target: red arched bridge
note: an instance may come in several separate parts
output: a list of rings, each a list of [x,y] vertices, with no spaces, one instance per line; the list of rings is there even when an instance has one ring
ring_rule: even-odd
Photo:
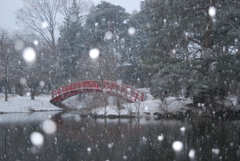
[[[52,97],[50,101],[52,104],[57,105],[63,101],[64,100],[72,96],[83,93],[94,92],[105,92],[109,94],[114,96],[121,97],[129,102],[143,101],[144,99],[144,93],[143,93],[136,89],[130,86],[123,84],[115,82],[109,81],[82,81],[78,82],[75,82],[61,87],[52,91],[51,96]]]

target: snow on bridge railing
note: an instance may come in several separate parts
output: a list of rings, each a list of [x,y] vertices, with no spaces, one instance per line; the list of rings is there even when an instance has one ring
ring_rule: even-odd
[[[97,81],[82,81],[80,82],[76,82],[69,84],[63,86],[57,89],[53,90],[51,94],[52,98],[57,97],[59,95],[63,95],[61,94],[66,93],[74,90],[85,89],[87,86],[87,88],[91,88],[91,87],[95,89],[98,89],[99,88],[97,83],[95,82]]]
[[[87,90],[95,90],[97,91],[108,92],[113,94],[122,96],[132,101],[132,102],[136,102],[137,100],[142,101],[144,100],[144,93],[130,86],[123,84],[115,82],[109,81],[79,81],[81,82],[76,82],[69,84],[63,86],[55,90],[51,93],[52,99],[57,98],[55,97],[61,96],[67,93],[74,92],[72,91]]]
[[[108,88],[112,89],[113,84],[115,86],[113,87],[121,88],[120,90],[115,90],[123,94],[128,94],[127,98],[128,96],[128,98],[132,97],[135,98],[130,100],[133,100],[135,102],[137,100],[143,101],[144,99],[144,93],[143,93],[140,91],[130,86],[123,84],[115,82],[109,81],[103,81],[103,83],[107,85],[108,86],[109,86]],[[114,91],[114,88],[113,89],[112,91]]]

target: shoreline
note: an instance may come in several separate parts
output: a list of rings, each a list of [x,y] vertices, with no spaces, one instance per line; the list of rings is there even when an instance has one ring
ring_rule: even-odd
[[[31,100],[30,96],[21,96],[11,95],[10,97],[9,95],[8,101],[5,101],[3,96],[0,96],[0,112],[1,114],[12,113],[30,113],[36,111],[62,111],[62,109],[52,105],[49,101],[51,97],[50,95],[44,95],[36,96],[34,100]]]
[[[139,119],[143,118],[151,120],[171,119],[178,120],[196,120],[209,119],[223,121],[227,121],[240,120],[240,110],[238,111],[231,110],[227,111],[227,115],[225,112],[223,115],[221,115],[217,113],[213,115],[196,115],[198,114],[189,115],[181,116],[183,115],[169,113],[165,114],[160,114],[160,115],[156,113],[154,114],[146,114],[122,115],[104,115],[88,114],[84,114],[77,110],[66,111],[64,110],[63,109],[62,113],[73,113],[77,114],[82,117],[87,117],[97,119]],[[232,115],[237,114],[234,116]]]
[[[2,96],[0,96],[0,114],[11,114],[22,113],[45,112],[57,111],[62,112],[73,112],[78,114],[83,117],[102,118],[102,119],[107,118],[113,119],[118,118],[139,118],[156,119],[154,120],[163,119],[181,119],[204,118],[210,118],[220,120],[240,120],[240,110],[238,109],[212,111],[212,112],[205,109],[189,106],[190,101],[177,98],[171,97],[167,100],[167,106],[163,107],[163,105],[160,100],[154,99],[145,101],[140,103],[140,107],[133,103],[131,104],[124,104],[125,108],[118,110],[116,106],[112,105],[105,107],[101,107],[94,109],[90,110],[82,108],[74,109],[63,109],[55,106],[50,103],[51,95],[39,95],[41,96],[36,96],[35,100],[31,100],[29,96],[10,96],[8,101],[4,101]],[[75,102],[76,104],[79,102]]]

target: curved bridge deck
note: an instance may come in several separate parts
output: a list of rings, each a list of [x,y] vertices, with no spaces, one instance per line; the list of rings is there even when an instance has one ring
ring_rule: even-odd
[[[52,104],[57,105],[64,100],[72,96],[83,93],[94,92],[105,92],[109,94],[117,97],[121,97],[129,102],[133,102],[142,101],[144,100],[144,93],[143,93],[136,89],[130,86],[123,84],[115,82],[109,81],[103,81],[99,82],[95,81],[81,81],[79,82],[75,82],[61,87],[52,91],[51,95],[52,99],[50,101]]]

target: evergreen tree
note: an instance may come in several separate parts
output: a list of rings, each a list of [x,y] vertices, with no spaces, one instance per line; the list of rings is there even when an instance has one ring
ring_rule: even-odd
[[[123,83],[135,85],[139,87],[144,87],[146,79],[145,80],[144,74],[145,72],[142,67],[141,54],[146,54],[143,52],[147,46],[147,41],[148,43],[149,39],[148,33],[146,29],[148,26],[148,21],[145,14],[142,13],[144,12],[138,12],[134,11],[130,16],[127,22],[128,28],[128,35],[125,36],[125,53],[124,60],[126,65],[127,66],[123,68]]]
[[[97,67],[90,66],[89,73],[91,73],[91,79],[98,80],[98,79],[103,80],[101,79],[115,80],[120,78],[119,69],[120,64],[123,62],[123,58],[126,51],[125,35],[127,35],[127,24],[124,22],[128,19],[129,15],[125,10],[125,9],[120,6],[114,5],[108,2],[102,1],[101,3],[91,9],[90,13],[87,17],[85,27],[87,31],[87,37],[88,51],[96,47],[100,52],[100,56],[95,64],[97,63]]]
[[[217,97],[221,99],[225,98],[228,94],[230,87],[229,77],[232,75],[225,72],[219,73],[219,69],[224,69],[231,61],[233,56],[224,56],[233,53],[236,54],[236,49],[240,47],[238,43],[239,35],[239,30],[235,27],[238,26],[239,10],[239,3],[235,1],[209,1],[195,0],[173,1],[149,0],[145,0],[142,4],[142,9],[150,21],[149,34],[150,32],[150,41],[145,52],[148,54],[144,60],[144,64],[147,66],[152,65],[154,73],[159,73],[154,77],[152,90],[160,96],[162,92],[161,90],[156,90],[160,81],[165,80],[169,83],[171,83],[172,79],[167,79],[175,72],[176,68],[180,64],[173,60],[177,58],[182,64],[186,64],[190,68],[191,72],[184,72],[179,75],[180,80],[189,80],[183,84],[175,85],[176,89],[180,90],[179,86],[187,88],[187,93],[194,98],[195,103],[201,102],[202,103],[211,104],[216,102],[215,98]],[[167,91],[172,91],[170,86],[164,86],[168,87]],[[164,77],[158,77],[157,75],[160,75]],[[157,89],[163,89],[161,86]]]
[[[58,79],[64,81],[60,84],[64,84],[68,81],[77,81],[85,79],[82,77],[80,77],[82,71],[83,73],[84,61],[84,55],[86,52],[85,37],[85,33],[82,24],[82,16],[80,16],[80,13],[78,5],[75,0],[74,0],[71,7],[70,7],[66,18],[65,19],[64,23],[60,28],[60,37],[58,41],[58,48],[60,59],[60,63],[61,73]]]

